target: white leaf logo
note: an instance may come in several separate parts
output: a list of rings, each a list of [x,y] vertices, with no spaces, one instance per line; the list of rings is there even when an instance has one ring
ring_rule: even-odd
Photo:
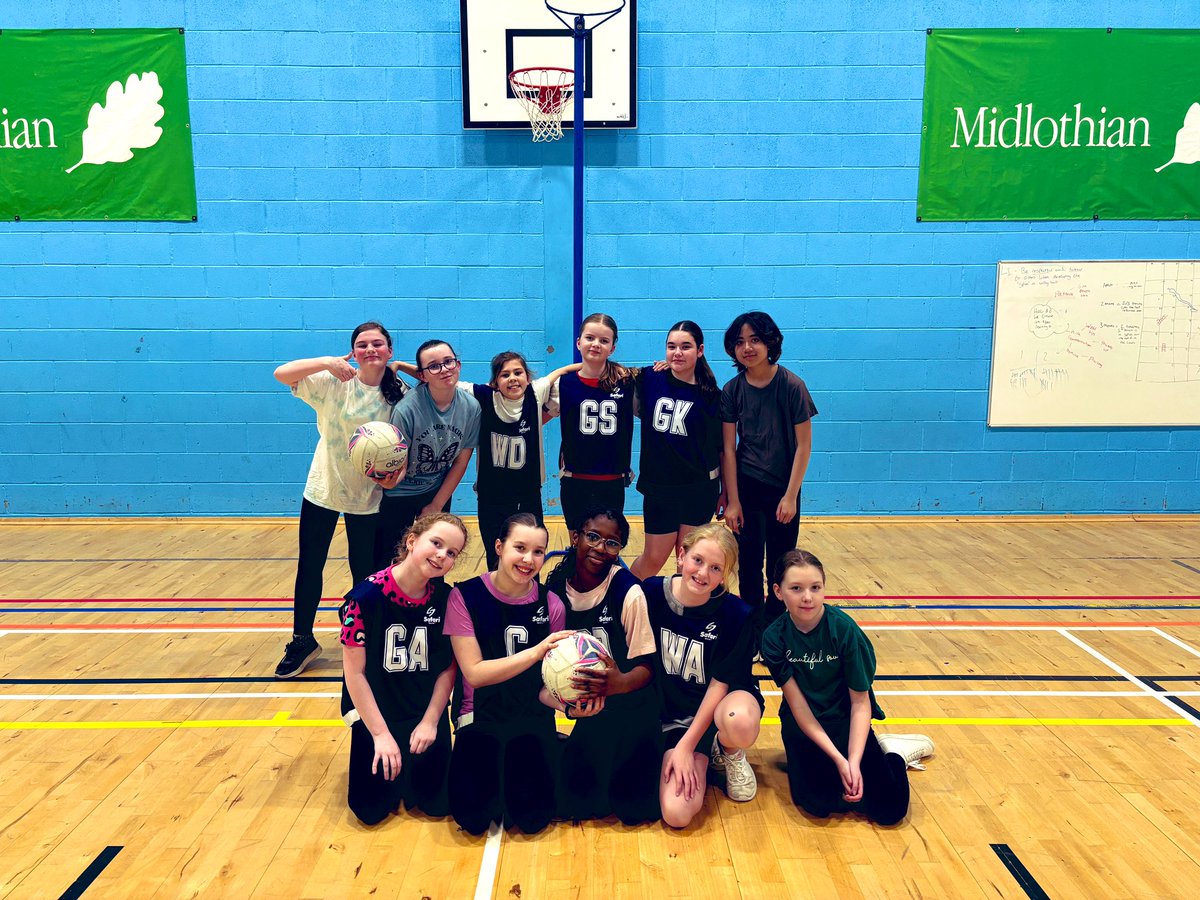
[[[144,72],[140,79],[137,74],[130,74],[123,89],[120,81],[115,81],[109,86],[104,105],[93,103],[88,118],[88,124],[82,136],[83,151],[81,160],[65,171],[69,174],[82,163],[100,165],[111,162],[124,162],[133,158],[132,150],[152,147],[161,137],[162,129],[155,124],[164,116],[164,108],[158,103],[164,95],[156,72]]]
[[[1155,169],[1156,174],[1173,163],[1190,164],[1200,161],[1200,103],[1193,103],[1189,108],[1182,127],[1177,131],[1175,149],[1173,157],[1165,164]]]

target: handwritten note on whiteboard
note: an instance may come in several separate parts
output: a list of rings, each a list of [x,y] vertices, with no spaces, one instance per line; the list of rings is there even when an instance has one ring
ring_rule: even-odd
[[[995,427],[1200,425],[1200,261],[1159,261],[1002,262],[998,264],[988,424]]]

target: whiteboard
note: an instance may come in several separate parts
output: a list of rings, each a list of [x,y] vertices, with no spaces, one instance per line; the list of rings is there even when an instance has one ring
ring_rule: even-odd
[[[989,427],[1138,426],[1199,425],[1200,417],[1200,260],[1172,261],[1094,261],[1006,262],[998,263],[988,418]]]

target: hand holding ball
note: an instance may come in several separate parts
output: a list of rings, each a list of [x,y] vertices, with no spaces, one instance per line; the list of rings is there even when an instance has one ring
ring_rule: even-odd
[[[558,641],[542,660],[542,678],[547,689],[556,700],[565,704],[575,703],[584,693],[571,684],[577,670],[601,670],[606,668],[607,651],[599,640],[586,632],[576,632]]]
[[[360,426],[352,435],[348,444],[348,452],[352,465],[363,474],[379,481],[404,469],[407,463],[408,447],[406,440],[398,428],[387,422],[373,421]]]

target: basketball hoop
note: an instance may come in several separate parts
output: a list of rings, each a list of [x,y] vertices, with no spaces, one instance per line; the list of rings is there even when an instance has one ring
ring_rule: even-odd
[[[572,102],[574,90],[574,70],[565,68],[544,66],[519,69],[510,73],[509,80],[514,96],[519,100],[529,116],[534,142],[558,140],[562,135],[562,121],[565,108]]]

